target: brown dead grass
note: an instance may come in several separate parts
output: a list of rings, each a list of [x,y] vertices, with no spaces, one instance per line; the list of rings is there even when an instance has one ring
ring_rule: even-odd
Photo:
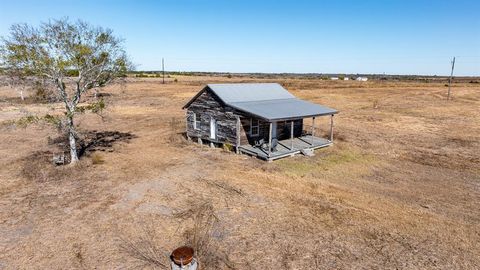
[[[54,149],[47,139],[57,137],[56,131],[47,126],[36,124],[22,129],[0,124],[0,268],[11,269],[38,268],[160,268],[167,263],[169,252],[180,245],[189,244],[198,246],[200,265],[206,269],[477,269],[480,265],[480,168],[480,88],[475,84],[454,84],[454,100],[446,103],[444,83],[324,81],[315,79],[198,77],[175,76],[179,82],[162,85],[158,79],[130,79],[125,89],[114,85],[106,89],[104,98],[109,105],[102,118],[87,113],[77,118],[84,134],[108,132],[105,143],[118,134],[133,134],[129,141],[117,140],[101,153],[103,163],[99,164],[86,155],[77,166],[54,166],[48,161]],[[341,110],[335,118],[335,142],[333,147],[316,151],[316,156],[311,158],[298,156],[268,164],[252,158],[187,142],[183,136],[183,104],[205,84],[213,82],[246,82],[250,81],[277,81],[288,87],[295,95]],[[61,104],[21,104],[13,102],[14,90],[1,88],[0,122],[15,120],[33,113],[61,114]],[[328,119],[319,119],[319,134],[328,134]],[[104,145],[94,145],[94,149],[105,149]]]

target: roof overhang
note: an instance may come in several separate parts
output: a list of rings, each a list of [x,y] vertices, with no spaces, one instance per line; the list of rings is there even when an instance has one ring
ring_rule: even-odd
[[[247,102],[236,102],[228,104],[236,109],[258,117],[268,121],[275,121],[299,119],[320,116],[338,114],[337,110],[295,98],[289,99],[257,101]]]

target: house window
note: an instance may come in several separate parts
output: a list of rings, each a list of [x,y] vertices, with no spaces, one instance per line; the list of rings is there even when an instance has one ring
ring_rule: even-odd
[[[250,135],[253,136],[258,136],[259,134],[259,123],[258,119],[254,119],[252,117],[250,120]]]
[[[193,113],[193,128],[196,130],[200,129],[201,119],[200,115],[195,113]]]

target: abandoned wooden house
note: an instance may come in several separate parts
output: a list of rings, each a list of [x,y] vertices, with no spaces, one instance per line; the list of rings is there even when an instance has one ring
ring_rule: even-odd
[[[313,150],[331,145],[333,141],[333,116],[338,112],[333,109],[306,101],[298,99],[277,83],[238,83],[234,84],[208,84],[183,107],[186,111],[186,134],[189,139],[196,139],[199,143],[208,142],[210,146],[223,145],[234,147],[237,153],[243,153],[255,156],[269,161],[301,153],[305,155],[313,155]],[[330,116],[329,138],[323,138],[315,133],[315,119],[321,116]],[[307,126],[303,121],[307,118],[312,118],[311,124]]]

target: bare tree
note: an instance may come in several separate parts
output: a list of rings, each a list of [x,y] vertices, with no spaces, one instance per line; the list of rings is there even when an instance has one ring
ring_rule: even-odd
[[[104,87],[116,79],[124,76],[131,66],[123,46],[123,40],[114,36],[112,30],[93,26],[82,21],[70,22],[67,18],[43,23],[38,27],[33,27],[26,24],[16,24],[10,27],[10,35],[2,40],[0,47],[0,63],[2,68],[8,71],[21,71],[19,74],[41,78],[54,85],[57,94],[65,106],[65,126],[68,133],[71,159],[71,164],[79,160],[76,147],[76,131],[74,123],[74,117],[79,103],[83,94],[92,89]]]

